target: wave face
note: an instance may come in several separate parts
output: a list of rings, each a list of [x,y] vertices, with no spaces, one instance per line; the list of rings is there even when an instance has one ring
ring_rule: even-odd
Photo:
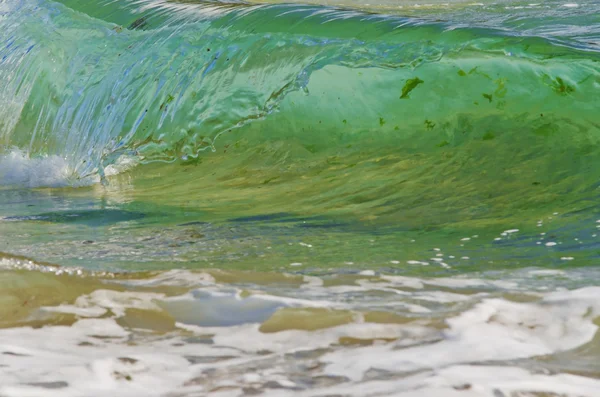
[[[347,9],[296,5],[260,5],[155,1],[101,2],[3,1],[2,5],[0,64],[0,140],[6,148],[16,147],[34,157],[55,155],[66,160],[72,174],[81,177],[99,173],[125,155],[146,162],[195,158],[205,150],[219,150],[243,136],[250,145],[283,140],[294,141],[313,153],[350,146],[426,151],[462,146],[472,141],[501,140],[510,147],[546,148],[544,156],[566,150],[594,152],[599,135],[597,101],[600,76],[597,21],[593,24],[594,4],[563,8],[561,3],[541,3],[539,10],[526,10],[515,20],[486,18],[477,26],[471,8],[457,3],[430,13],[438,18],[386,16]],[[534,13],[555,13],[562,7],[565,11],[542,30],[543,15],[532,20]],[[564,28],[566,21],[581,20],[580,30]],[[480,15],[498,13],[483,6]],[[579,34],[560,34],[566,30]]]

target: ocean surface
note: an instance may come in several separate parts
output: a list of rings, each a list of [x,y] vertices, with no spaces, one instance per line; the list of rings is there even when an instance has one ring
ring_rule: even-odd
[[[600,391],[600,2],[593,0],[479,0],[300,0],[296,1],[126,0],[0,0],[0,397],[394,396],[411,397],[599,397]]]

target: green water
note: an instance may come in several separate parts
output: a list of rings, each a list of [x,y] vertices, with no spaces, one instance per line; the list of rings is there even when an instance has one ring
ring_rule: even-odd
[[[116,2],[68,0],[0,0],[0,355],[0,396],[105,396],[285,395],[530,397],[539,396],[595,397],[599,387],[598,296],[600,141],[600,9],[595,2],[464,2],[415,4],[406,2],[309,1],[296,4],[145,0]]]

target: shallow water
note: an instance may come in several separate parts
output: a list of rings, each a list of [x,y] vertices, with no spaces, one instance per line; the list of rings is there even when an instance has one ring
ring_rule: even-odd
[[[146,0],[110,2],[0,0],[0,396],[238,396],[242,395],[359,396],[596,397],[600,388],[599,213],[597,206],[599,171],[600,9],[597,2],[403,2],[311,1],[300,4]]]
[[[0,336],[3,358],[3,395],[124,395],[232,395],[253,394],[276,395],[455,395],[459,396],[530,395],[594,395],[598,388],[598,287],[593,285],[599,274],[595,269],[554,270],[532,269],[473,273],[443,277],[390,275],[370,270],[358,272],[323,272],[319,276],[303,272],[254,272],[214,269],[202,271],[177,270],[132,274],[92,273],[78,268],[61,269],[7,256],[2,259],[3,309]]]

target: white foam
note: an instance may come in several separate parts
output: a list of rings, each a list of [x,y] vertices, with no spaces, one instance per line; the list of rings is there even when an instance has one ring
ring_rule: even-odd
[[[392,345],[370,347],[368,353],[362,348],[338,351],[328,355],[325,360],[329,362],[328,371],[337,374],[343,374],[355,380],[360,380],[369,369],[374,368],[390,371],[406,372],[471,362],[491,360],[508,360],[549,354],[575,348],[592,340],[598,328],[591,320],[600,314],[600,302],[596,299],[600,291],[600,287],[591,287],[575,291],[558,292],[550,294],[540,303],[518,303],[497,299],[484,300],[471,309],[453,318],[446,320],[451,329],[446,331],[444,340],[434,344],[398,350]],[[379,358],[386,357],[385,361]]]
[[[366,340],[377,339],[398,339],[400,344],[408,345],[439,337],[439,331],[427,327],[410,325],[363,323],[352,323],[314,331],[294,330],[287,330],[274,333],[260,333],[258,324],[248,324],[226,328],[218,327],[201,327],[178,323],[178,327],[201,334],[215,334],[213,341],[220,346],[227,346],[255,353],[266,350],[272,351],[276,353],[295,352],[311,349],[325,348],[337,343],[341,337],[349,337]]]
[[[333,387],[316,392],[293,394],[299,396],[312,396],[319,397],[334,394],[353,396],[375,395],[380,396],[415,397],[463,397],[536,396],[546,392],[549,396],[580,397],[596,397],[600,386],[600,380],[565,374],[550,375],[544,374],[536,374],[521,368],[513,367],[465,365],[455,365],[435,371],[431,371],[390,381],[369,381],[358,384]],[[266,396],[276,396],[278,393],[271,393]]]
[[[19,345],[28,347],[27,351],[18,351],[23,355],[10,362],[10,370],[6,371],[0,370],[2,381],[0,385],[0,394],[7,397],[40,396],[104,396],[108,393],[115,396],[156,396],[174,389],[190,375],[186,373],[187,362],[183,356],[170,353],[165,347],[154,345],[154,351],[149,349],[153,344],[144,347],[127,345],[127,338],[130,334],[121,327],[112,319],[89,319],[81,320],[70,327],[48,327],[40,329],[22,328],[3,330],[0,334],[0,350],[15,352],[14,342],[18,341]],[[37,386],[34,384],[63,382],[66,386],[54,389]],[[127,357],[130,362],[120,360],[119,357]],[[83,342],[89,343],[86,347],[78,347]],[[102,343],[98,336],[111,343]],[[177,351],[174,347],[171,351]]]
[[[406,264],[415,265],[420,265],[427,266],[430,264],[427,262],[414,260],[410,260],[406,262],[408,263]]]
[[[74,177],[74,171],[69,165],[65,159],[58,156],[46,156],[35,158],[31,158],[25,153],[19,150],[15,150],[5,155],[0,156],[0,185],[13,185],[27,187],[57,187],[70,185]]]
[[[542,276],[560,276],[565,274],[565,272],[560,270],[548,269],[543,269],[539,270],[533,270],[529,272],[531,275]]]
[[[528,298],[537,298],[536,302],[522,303],[504,300],[494,291],[519,293],[519,283],[509,280],[486,280],[473,277],[421,278],[380,275],[367,271],[353,283],[329,286],[316,276],[303,276],[304,283],[270,288],[254,285],[251,289],[216,283],[214,277],[202,272],[171,271],[143,280],[113,281],[128,286],[126,292],[102,288],[60,305],[41,309],[48,312],[70,313],[79,318],[72,326],[0,329],[0,395],[8,397],[101,396],[125,397],[179,395],[242,395],[245,388],[257,388],[266,396],[382,395],[412,397],[489,397],[531,391],[563,394],[569,396],[597,397],[599,380],[562,374],[550,376],[515,367],[515,359],[531,359],[581,347],[595,338],[600,312],[600,286],[540,293],[530,281],[541,274],[566,279],[571,273],[526,269],[513,276],[522,278]],[[251,313],[264,319],[276,312],[290,308],[307,308],[305,314],[339,313],[344,324],[310,331],[291,329],[270,333],[261,332],[261,324],[252,317],[232,325],[201,326],[202,321],[217,313],[224,318],[235,319]],[[157,334],[124,326],[128,309],[162,313],[175,319],[175,329],[167,333]],[[384,324],[368,322],[364,310],[382,311],[378,308],[401,314],[409,312],[406,322]],[[161,283],[170,287],[186,285],[188,292],[169,297],[152,291]],[[305,377],[336,379],[313,389]],[[370,380],[369,372],[384,371],[381,380]],[[489,366],[489,361],[500,362],[508,360],[506,368]],[[343,338],[361,343],[343,345]],[[548,278],[544,278],[544,287],[549,289]],[[57,388],[43,387],[44,382]]]
[[[359,275],[364,276],[374,276],[376,275],[375,271],[371,270],[364,270],[360,272],[359,271]]]
[[[45,307],[44,310],[49,311],[75,314],[82,317],[97,317],[103,315],[110,309],[116,316],[123,316],[125,308],[131,308],[147,310],[161,310],[153,301],[153,300],[164,298],[164,294],[133,292],[121,292],[109,290],[96,290],[90,294],[81,296],[77,298],[74,304],[70,305],[65,304],[54,307]]]
[[[210,286],[215,284],[215,280],[213,276],[204,272],[193,272],[182,269],[178,269],[176,270],[171,270],[159,273],[154,277],[143,279],[137,279],[117,281],[121,283],[133,286],[151,286],[162,285],[186,287]]]
[[[42,187],[59,187],[72,186],[77,187],[91,185],[100,182],[100,176],[94,175],[80,177],[77,172],[65,158],[55,155],[50,155],[31,157],[25,152],[19,149],[14,149],[10,152],[0,156],[0,185],[25,187],[29,188]],[[110,165],[105,168],[104,172],[106,176],[112,176],[125,171],[137,165],[138,161],[134,157],[120,156],[115,163]]]

